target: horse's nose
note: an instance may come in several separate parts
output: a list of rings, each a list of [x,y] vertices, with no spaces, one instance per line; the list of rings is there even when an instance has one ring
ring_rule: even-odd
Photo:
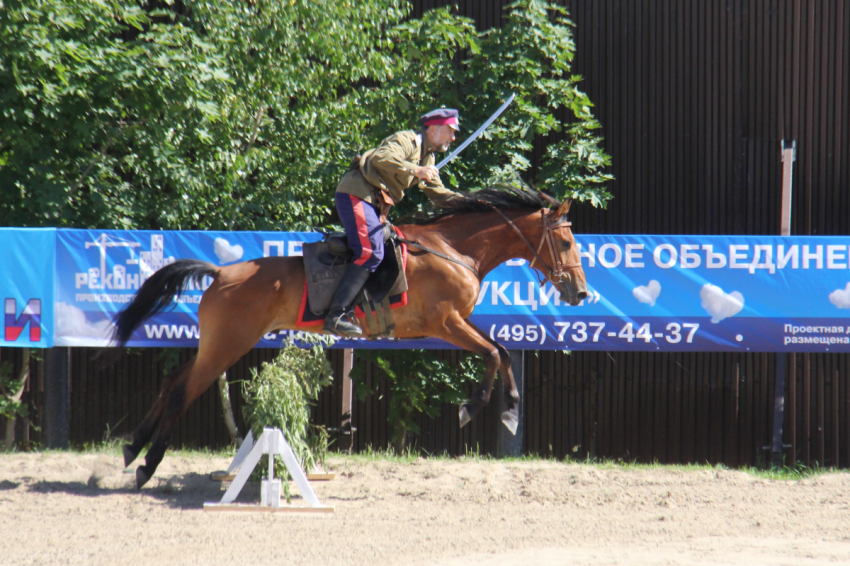
[[[586,291],[581,291],[577,293],[577,298],[579,302],[587,298],[588,294]]]

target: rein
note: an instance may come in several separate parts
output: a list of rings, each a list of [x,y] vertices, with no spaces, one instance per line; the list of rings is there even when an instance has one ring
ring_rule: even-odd
[[[480,279],[480,275],[476,269],[470,265],[457,259],[422,245],[415,241],[395,236],[394,238],[396,241],[417,247],[436,256],[462,266],[470,270]]]
[[[554,283],[559,283],[565,279],[571,277],[569,273],[564,270],[568,268],[581,267],[581,262],[566,263],[562,263],[560,259],[560,254],[556,253],[553,234],[554,230],[563,227],[571,227],[571,222],[567,220],[560,220],[554,223],[550,222],[550,214],[542,215],[543,228],[543,232],[539,246],[535,249],[512,220],[496,207],[490,206],[494,211],[498,213],[515,232],[519,235],[521,239],[532,252],[536,258],[530,264],[531,268],[537,261],[548,273],[548,278]],[[544,242],[548,243],[549,250],[554,262],[554,268],[551,268],[539,254]],[[545,283],[545,279],[539,282],[541,286]]]

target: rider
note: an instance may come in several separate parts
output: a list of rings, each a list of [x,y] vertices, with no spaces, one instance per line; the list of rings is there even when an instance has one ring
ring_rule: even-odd
[[[332,298],[323,330],[348,337],[360,337],[363,331],[354,323],[353,303],[371,273],[375,271],[384,257],[383,222],[389,207],[404,198],[404,191],[417,184],[435,204],[456,194],[444,187],[435,164],[435,152],[446,152],[459,128],[458,110],[441,108],[421,116],[422,128],[418,131],[400,131],[383,140],[379,146],[361,156],[358,164],[341,179],[335,193],[335,204],[348,239],[348,244],[354,253],[354,261],[349,266]]]

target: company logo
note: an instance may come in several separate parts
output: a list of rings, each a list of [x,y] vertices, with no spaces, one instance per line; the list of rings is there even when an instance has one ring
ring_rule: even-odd
[[[142,243],[126,240],[103,233],[93,242],[85,242],[85,248],[99,248],[100,267],[91,267],[85,272],[75,273],[75,289],[87,288],[91,290],[130,290],[137,289],[155,272],[164,266],[174,262],[175,258],[171,256],[165,257],[164,237],[161,233],[150,237],[151,251],[141,251]],[[129,273],[128,268],[116,262],[110,274],[107,268],[107,250],[114,248],[123,248],[129,251],[130,258],[124,260],[127,265],[138,266],[138,273]],[[137,258],[135,248],[139,249]]]
[[[28,323],[30,324],[29,337],[30,342],[37,342],[41,340],[41,299],[30,299],[25,306],[21,315],[16,318],[17,308],[16,300],[12,298],[5,298],[5,341],[9,342],[17,340]]]

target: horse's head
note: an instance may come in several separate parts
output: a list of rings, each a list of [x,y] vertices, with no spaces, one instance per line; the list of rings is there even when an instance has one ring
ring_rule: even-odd
[[[549,213],[543,211],[544,238],[548,243],[551,266],[547,277],[558,290],[561,296],[561,300],[573,306],[578,305],[587,295],[586,277],[581,265],[581,261],[574,237],[570,228],[572,224],[566,219],[572,200],[567,199],[555,209],[549,209]]]

